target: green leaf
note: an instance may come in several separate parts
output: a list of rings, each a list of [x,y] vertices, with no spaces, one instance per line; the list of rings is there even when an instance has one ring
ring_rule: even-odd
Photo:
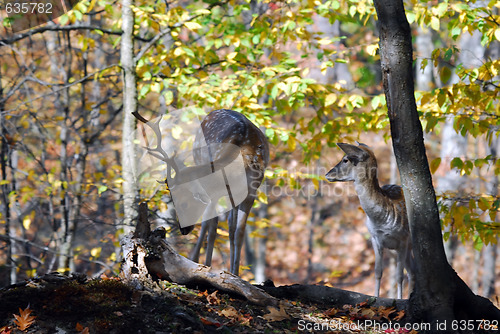
[[[266,136],[270,139],[273,139],[275,135],[275,133],[274,129],[270,128],[266,128],[265,132]]]
[[[416,18],[416,14],[413,12],[407,11],[406,14],[407,19],[410,24],[413,24],[411,23],[415,22]]]
[[[462,28],[461,28],[457,26],[458,27],[454,27],[451,31],[451,35],[454,40],[456,40],[460,35],[461,37],[462,32]]]
[[[166,105],[170,105],[172,103],[174,98],[173,93],[171,90],[166,90],[164,94],[163,94],[165,102]]]
[[[432,116],[432,115],[427,118],[427,122],[425,131],[427,132],[431,132],[437,124],[438,122],[438,118],[436,116]]]
[[[474,239],[474,247],[477,251],[481,251],[484,245],[483,241],[480,236],[475,236]]]
[[[450,162],[450,167],[451,169],[456,168],[460,170],[463,168],[464,164],[462,160],[460,158],[456,157]]]
[[[144,85],[143,85],[140,91],[139,95],[142,97],[146,96],[147,94],[150,90],[150,84],[146,84]]]
[[[446,66],[440,70],[440,79],[443,84],[446,84],[449,80],[451,78],[452,72],[450,68]]]

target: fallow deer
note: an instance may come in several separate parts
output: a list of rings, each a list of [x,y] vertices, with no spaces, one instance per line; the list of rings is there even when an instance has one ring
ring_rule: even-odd
[[[212,112],[203,119],[201,127],[207,145],[218,143],[232,144],[240,148],[240,152],[243,158],[248,190],[248,194],[245,200],[229,212],[228,220],[230,248],[230,272],[236,275],[239,274],[240,255],[245,235],[246,222],[250,211],[256,198],[257,190],[263,179],[265,170],[269,161],[269,146],[266,136],[250,120],[240,113],[231,110],[221,109]],[[205,234],[208,232],[205,256],[205,264],[210,267],[218,222],[218,217],[216,217],[203,221],[198,241],[191,254],[191,260],[198,262],[200,252]],[[202,164],[218,158],[218,153],[214,152],[212,157],[203,156],[195,151],[195,162]]]
[[[265,170],[269,161],[269,146],[266,136],[248,119],[241,113],[225,109],[213,111],[206,116],[201,123],[201,127],[196,136],[193,146],[193,157],[196,165],[188,167],[179,166],[175,157],[168,157],[161,145],[149,150],[151,154],[167,163],[167,174],[168,186],[171,190],[187,183],[198,190],[194,192],[195,198],[189,193],[186,198],[197,199],[205,203],[209,203],[203,215],[202,228],[196,245],[190,255],[192,260],[198,262],[200,253],[205,236],[208,232],[205,256],[205,264],[210,267],[215,240],[217,233],[218,215],[214,214],[217,201],[221,196],[204,178],[207,174],[222,171],[227,189],[218,192],[229,194],[231,205],[228,218],[230,249],[230,272],[238,276],[241,250],[243,244],[247,219],[256,197],[257,191],[263,179]],[[231,192],[238,189],[231,189],[224,169],[231,168],[230,163],[241,153],[244,169],[244,175],[239,176],[247,180],[243,182],[246,195],[240,203],[234,203]],[[151,124],[137,113],[133,113],[137,118],[150,126],[158,138],[157,142],[161,144],[159,123]],[[193,225],[180,228],[182,234],[187,234],[193,230],[195,221]],[[175,170],[175,175],[171,177],[171,169]]]
[[[345,154],[341,161],[326,174],[326,179],[331,182],[353,181],[361,205],[366,215],[366,225],[371,235],[371,239],[375,254],[375,296],[379,296],[381,279],[383,270],[383,253],[384,249],[396,250],[396,258],[397,298],[402,298],[404,267],[408,271],[409,285],[411,290],[413,279],[413,261],[411,252],[411,241],[404,197],[402,188],[397,185],[385,185],[380,187],[377,175],[377,162],[374,154],[367,145],[358,143],[358,146],[342,143],[336,144],[343,150]]]

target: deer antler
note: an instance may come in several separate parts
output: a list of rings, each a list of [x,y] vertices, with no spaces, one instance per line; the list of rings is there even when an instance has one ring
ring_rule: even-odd
[[[149,154],[163,161],[167,164],[167,180],[171,178],[171,169],[173,168],[176,174],[180,171],[175,160],[176,153],[174,152],[173,156],[169,157],[168,155],[162,147],[161,144],[162,143],[161,132],[159,125],[161,118],[154,123],[146,119],[135,110],[132,114],[140,121],[145,124],[149,126],[153,131],[157,139],[157,143],[155,148],[145,147]],[[159,153],[160,155],[156,154],[155,152]]]

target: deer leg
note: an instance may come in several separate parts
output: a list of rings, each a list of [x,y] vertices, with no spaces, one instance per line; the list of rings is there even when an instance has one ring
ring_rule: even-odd
[[[233,263],[235,247],[235,237],[236,229],[237,225],[238,211],[237,207],[230,210],[228,217],[229,241],[230,241],[230,272],[233,273]],[[238,275],[237,272],[236,275]]]
[[[380,284],[383,271],[383,249],[375,238],[372,238],[372,242],[375,254],[375,296],[379,298],[380,288]]]
[[[199,257],[201,249],[202,246],[207,232],[208,222],[209,221],[204,221],[203,220],[201,229],[198,238],[197,242],[195,246],[192,250],[190,254],[190,259],[195,262],[199,263]]]
[[[406,261],[407,254],[406,256],[407,251],[406,247],[402,247],[404,248],[398,250],[397,252],[396,265],[396,269],[397,291],[397,297],[398,299],[402,299],[403,284],[404,272],[404,261]]]
[[[411,294],[414,288],[415,280],[415,267],[414,260],[411,253],[411,247],[409,243],[407,246],[407,250],[405,262],[405,266],[408,274],[408,279],[409,295]]]
[[[205,261],[205,265],[210,266],[211,266],[212,257],[214,246],[215,241],[217,234],[218,217],[213,217],[215,218],[208,219],[206,222],[208,227],[207,244]]]
[[[240,274],[239,273],[239,269],[241,250],[243,245],[245,234],[246,222],[254,201],[254,199],[252,196],[248,196],[243,203],[239,205],[237,210],[235,210],[235,216],[237,216],[233,218],[234,227],[233,225],[233,234],[232,238],[233,242],[231,245],[230,272],[236,275]]]
[[[216,234],[216,231],[218,223],[218,217],[213,217],[213,211],[215,208],[215,204],[211,203],[205,210],[201,228],[199,236],[197,242],[190,255],[191,260],[195,262],[199,262],[199,257],[200,253],[205,237],[208,231],[207,242],[206,257],[205,264],[210,267],[211,261]]]

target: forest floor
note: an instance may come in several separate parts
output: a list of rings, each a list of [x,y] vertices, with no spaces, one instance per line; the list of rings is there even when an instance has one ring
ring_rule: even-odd
[[[55,274],[32,280],[0,290],[0,334],[21,333],[225,333],[299,333],[303,332],[354,333],[418,333],[400,327],[400,320],[404,321],[404,311],[389,307],[371,307],[366,303],[333,308],[323,305],[281,299],[279,307],[254,305],[243,299],[219,291],[190,288],[161,281],[156,289],[149,291],[138,291],[126,285],[118,279],[104,276],[99,279],[89,280],[83,275],[74,275],[70,277]]]

